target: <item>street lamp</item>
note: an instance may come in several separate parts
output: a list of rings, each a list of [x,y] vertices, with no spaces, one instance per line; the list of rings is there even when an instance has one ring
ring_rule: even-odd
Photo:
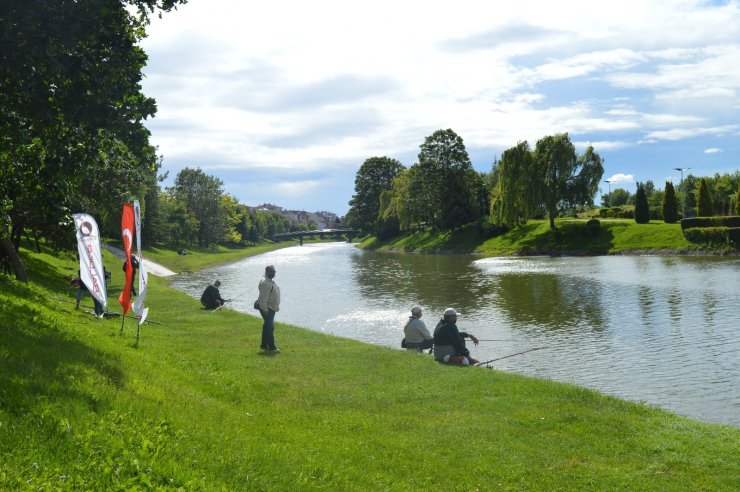
[[[604,182],[608,184],[608,189],[609,191],[608,196],[608,200],[607,202],[608,206],[611,206],[611,202],[610,204],[611,198],[611,194],[610,185],[611,181],[609,180],[605,180]],[[603,201],[603,196],[602,199]]]
[[[681,179],[679,187],[682,188],[683,178],[683,171],[686,170],[690,169],[690,167],[677,167],[672,169],[677,170],[681,173]],[[685,208],[686,200],[684,194],[685,194],[683,190],[682,191],[682,218],[685,218]]]

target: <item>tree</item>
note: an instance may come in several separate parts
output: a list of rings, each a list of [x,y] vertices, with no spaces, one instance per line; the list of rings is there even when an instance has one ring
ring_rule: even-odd
[[[618,207],[627,204],[631,196],[629,192],[621,188],[617,188],[607,195],[609,196],[608,202],[610,207]]]
[[[193,169],[186,167],[178,173],[172,191],[175,196],[183,203],[188,211],[192,213],[199,223],[197,236],[199,246],[206,247],[223,239],[224,225],[221,200],[223,182],[217,178],[207,175],[199,168]]]
[[[740,185],[739,183],[737,192],[735,196],[735,208],[734,206],[735,215],[740,216]]]
[[[429,221],[440,228],[449,229],[462,225],[476,219],[480,214],[476,196],[478,175],[473,169],[463,141],[452,129],[440,130],[428,136],[420,147],[418,158],[420,181],[420,197]]]
[[[706,179],[704,178],[700,178],[699,190],[697,200],[697,216],[702,217],[712,216],[713,212],[712,203]]]
[[[501,158],[497,163],[497,170],[491,174],[496,174],[497,186],[491,201],[491,217],[496,223],[510,227],[514,227],[526,222],[532,209],[539,201],[539,187],[532,181],[534,170],[534,158],[526,140],[503,152]]]
[[[156,112],[155,101],[142,95],[140,82],[147,55],[136,45],[144,36],[149,16],[156,10],[169,11],[182,0],[89,0],[85,1],[5,0],[0,3],[0,195],[0,211],[9,218],[10,226],[4,234],[17,249],[23,229],[30,227],[52,236],[62,229],[70,229],[72,207],[88,195],[83,179],[97,170],[102,155],[118,154],[107,162],[114,168],[128,162],[136,170],[150,168],[156,159],[143,120]]]
[[[391,189],[394,177],[405,168],[398,160],[387,157],[371,157],[362,164],[355,177],[355,193],[349,203],[350,208],[347,214],[347,221],[350,226],[365,231],[372,231],[379,217],[380,207],[380,197],[382,192]]]
[[[638,182],[637,185],[635,207],[634,214],[635,222],[639,224],[644,224],[649,222],[650,218],[650,213],[645,188],[643,184]]]
[[[589,146],[583,156],[577,158],[574,146],[570,141],[567,133],[544,137],[538,141],[534,152],[535,170],[534,178],[541,191],[541,200],[547,211],[550,222],[550,229],[555,227],[555,219],[559,214],[559,209],[592,202],[603,173],[603,162],[600,156]]]
[[[667,181],[665,187],[665,192],[663,196],[662,210],[664,221],[667,223],[675,223],[678,219],[678,212],[679,205],[672,182]]]

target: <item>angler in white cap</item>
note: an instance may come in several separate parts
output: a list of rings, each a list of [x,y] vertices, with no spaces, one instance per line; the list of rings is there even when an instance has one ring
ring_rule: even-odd
[[[457,318],[459,313],[452,308],[447,308],[444,312],[444,316],[435,327],[434,334],[434,358],[439,362],[466,365],[472,365],[478,363],[477,359],[472,358],[468,350],[465,346],[465,337],[470,339],[478,346],[478,339],[472,334],[465,332],[460,332],[456,325]]]

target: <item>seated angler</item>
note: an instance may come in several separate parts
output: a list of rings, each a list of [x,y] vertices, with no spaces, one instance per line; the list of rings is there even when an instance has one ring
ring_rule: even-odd
[[[414,351],[421,352],[425,349],[430,349],[433,345],[433,337],[429,332],[423,320],[421,320],[422,314],[422,309],[418,305],[411,308],[411,316],[406,324],[404,328],[404,342],[403,347],[410,351]]]
[[[223,305],[225,301],[220,295],[219,288],[221,284],[219,280],[216,280],[213,285],[209,285],[205,290],[200,299],[203,306],[207,309],[215,309]]]
[[[468,350],[465,346],[465,338],[470,338],[476,346],[479,340],[472,334],[465,332],[460,332],[456,325],[458,314],[453,308],[449,308],[444,311],[444,316],[435,327],[434,334],[434,358],[439,362],[464,365],[470,365],[478,363],[478,360],[471,357]]]

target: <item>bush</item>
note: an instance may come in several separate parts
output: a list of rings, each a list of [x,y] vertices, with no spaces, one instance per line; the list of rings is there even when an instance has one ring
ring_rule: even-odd
[[[728,227],[726,231],[727,241],[736,248],[740,248],[740,227]]]
[[[696,243],[728,243],[727,227],[694,227],[692,228],[686,229],[682,232],[688,241]]]
[[[725,227],[729,228],[740,227],[740,216],[718,216],[716,217],[700,217],[686,218],[681,220],[681,227],[684,231],[688,229],[695,228],[720,227]]]
[[[586,232],[588,236],[595,237],[599,235],[601,230],[600,221],[597,219],[592,219],[586,222]]]
[[[495,224],[488,221],[480,221],[478,230],[481,235],[486,238],[493,238],[505,234],[510,229],[504,225]]]

